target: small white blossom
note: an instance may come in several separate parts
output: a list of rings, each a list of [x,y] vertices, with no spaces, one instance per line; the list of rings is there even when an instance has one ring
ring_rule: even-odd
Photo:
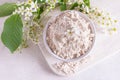
[[[18,14],[18,10],[16,10],[12,13],[14,14]]]
[[[75,27],[71,30],[77,35],[80,35],[80,31],[79,27]]]
[[[31,20],[30,19],[30,18],[27,14],[24,19],[27,21]]]
[[[85,9],[88,14],[90,12],[88,7],[86,5]]]
[[[25,10],[24,7],[25,6],[22,6],[18,8],[18,13],[22,15],[24,15]]]
[[[33,14],[32,13],[32,10],[31,9],[27,7],[25,10],[25,17],[27,14],[30,18]]]
[[[25,17],[23,18],[27,21],[29,21],[32,16],[33,16],[32,11],[31,9],[27,7],[25,11],[25,16],[24,14]]]
[[[38,8],[37,2],[34,3],[33,1],[30,5],[31,5],[30,10],[31,8],[32,12],[36,12]]]
[[[30,4],[34,1],[30,0],[29,0],[25,3],[28,4]]]

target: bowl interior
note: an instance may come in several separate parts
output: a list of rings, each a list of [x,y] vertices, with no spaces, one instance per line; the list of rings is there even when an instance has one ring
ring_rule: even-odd
[[[47,43],[46,36],[47,36],[46,33],[47,35],[47,30],[49,26],[49,22],[50,24],[51,20],[55,20],[58,15],[59,17],[59,15],[68,11],[72,11],[70,10],[65,10],[67,11],[62,12],[59,14],[51,18],[47,23],[44,29],[43,34],[43,38],[44,44],[49,53],[55,57],[56,58],[63,61],[67,61],[66,62],[79,60],[88,55],[92,49],[95,42],[95,36],[94,36],[92,45],[91,46],[86,53],[76,58],[70,59],[65,59],[60,57],[52,52],[52,51]],[[80,16],[86,20],[86,21],[90,23],[90,25],[89,25],[93,34],[95,35],[95,27],[93,23],[87,16],[82,13],[78,11],[77,11],[80,15]],[[73,11],[74,11],[76,10],[71,10]]]

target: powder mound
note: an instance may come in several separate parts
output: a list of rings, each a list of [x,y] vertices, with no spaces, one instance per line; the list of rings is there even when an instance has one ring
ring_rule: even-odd
[[[78,11],[66,11],[60,14],[53,20],[49,22],[46,35],[46,39],[47,43],[50,48],[52,52],[61,58],[66,59],[72,59],[77,58],[87,53],[87,52],[92,46],[94,38],[94,32],[93,32],[89,22],[85,20],[86,19],[82,17]]]

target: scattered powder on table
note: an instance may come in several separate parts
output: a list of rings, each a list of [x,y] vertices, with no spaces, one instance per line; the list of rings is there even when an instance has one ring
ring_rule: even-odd
[[[68,62],[58,62],[52,65],[55,71],[59,73],[59,74],[66,75],[71,75],[78,72],[82,67],[84,65],[88,63],[88,61],[91,61],[92,60],[92,56],[88,56],[78,61]]]
[[[82,56],[80,55],[84,55],[91,47],[93,43],[94,35],[94,34],[91,28],[90,23],[86,21],[83,17],[81,17],[80,13],[77,11],[66,11],[60,14],[53,20],[49,22],[47,31],[46,38],[48,45],[54,54],[55,54],[61,58],[66,59],[72,59]]]

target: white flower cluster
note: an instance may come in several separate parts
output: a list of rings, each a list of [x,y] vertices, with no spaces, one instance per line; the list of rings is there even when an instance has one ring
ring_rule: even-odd
[[[18,9],[17,9],[12,13],[15,14],[20,14],[23,18],[23,20],[28,21],[30,21],[32,17],[34,12],[37,12],[38,7],[37,2],[33,2],[32,0],[28,0],[27,2],[24,2],[17,5],[19,6]],[[24,4],[24,5],[23,6],[23,4]],[[30,6],[30,7],[29,8],[29,6]]]
[[[34,0],[29,0],[25,2],[21,2],[17,4],[18,8],[12,13],[15,14],[19,14],[21,17],[22,18],[24,27],[23,28],[23,34],[24,32],[23,37],[23,44],[21,46],[23,49],[25,44],[26,46],[25,41],[29,39],[35,43],[35,45],[38,41],[38,38],[40,34],[41,30],[40,32],[41,28],[40,25],[38,25],[40,24],[33,20],[36,18],[36,14],[35,14],[37,11],[39,7],[38,6],[37,1],[35,2],[32,1]]]
[[[93,8],[89,9],[88,17],[92,19],[102,30],[103,32],[109,34],[107,33],[111,34],[112,34],[112,33],[117,31],[117,23],[118,21],[116,19],[112,18],[112,16],[108,13],[103,11],[96,8]]]

